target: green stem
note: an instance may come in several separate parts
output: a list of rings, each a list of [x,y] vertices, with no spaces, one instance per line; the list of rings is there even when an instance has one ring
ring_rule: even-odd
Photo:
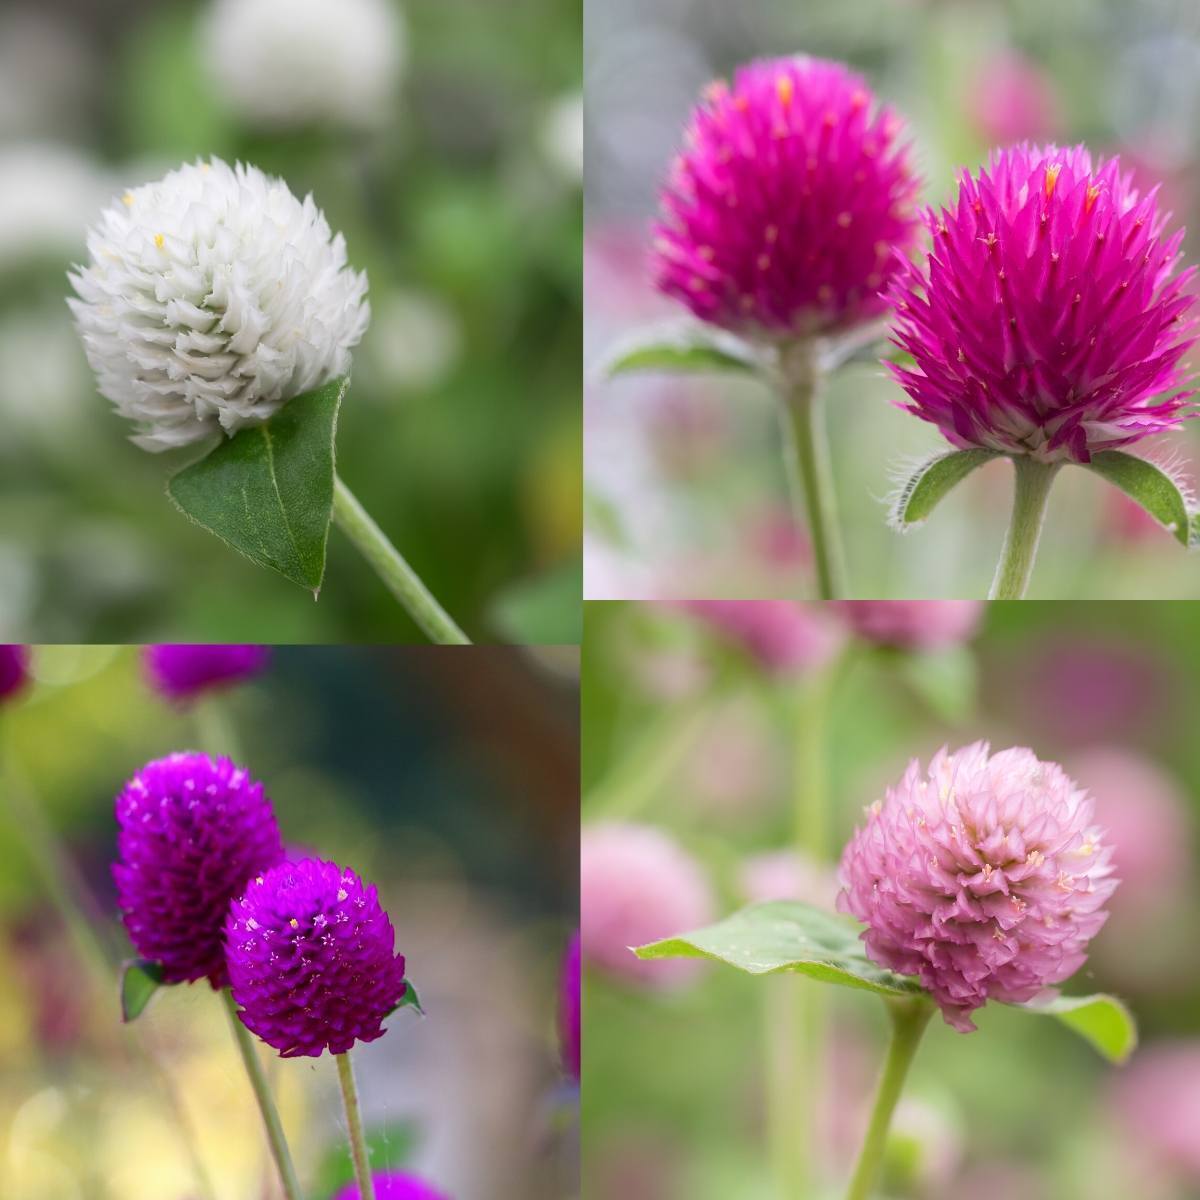
[[[237,1006],[229,989],[225,987],[221,993],[233,1033],[261,1114],[270,1150],[279,1173],[286,1200],[301,1200],[302,1195],[277,1109],[269,1089],[253,1038],[239,1017]]]
[[[891,1038],[866,1134],[845,1200],[869,1200],[880,1175],[890,1124],[910,1067],[927,1024],[935,1008],[924,996],[911,999],[886,999],[885,1003],[891,1019]]]
[[[335,1056],[346,1115],[352,1157],[359,1194],[359,1200],[375,1200],[375,1191],[371,1174],[356,1085],[349,1052]]]
[[[196,734],[200,744],[200,749],[210,756],[226,756],[240,765],[242,761],[240,742],[233,724],[229,719],[223,696],[208,696],[200,699],[194,705],[193,712]]]
[[[1024,455],[1014,458],[1015,478],[1014,501],[1011,519],[989,596],[991,600],[1022,599],[1028,587],[1044,522],[1050,487],[1061,464],[1047,464]]]
[[[436,644],[470,645],[468,638],[448,614],[374,521],[338,475],[334,478],[333,521],[353,543],[375,572],[430,640]]]
[[[836,497],[825,425],[821,370],[818,360],[818,347],[813,341],[795,342],[784,349],[780,357],[781,392],[786,464],[796,516],[801,524],[807,523],[811,542],[820,599],[841,598],[845,592],[845,568],[837,518]]]

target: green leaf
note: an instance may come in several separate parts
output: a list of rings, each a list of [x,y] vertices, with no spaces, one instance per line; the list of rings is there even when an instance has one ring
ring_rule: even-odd
[[[141,1015],[152,996],[163,983],[163,969],[161,964],[143,959],[126,960],[121,969],[120,990],[123,1023],[129,1023]]]
[[[850,920],[798,902],[774,901],[750,906],[706,928],[637,948],[635,952],[640,959],[701,957],[725,963],[756,976],[794,971],[825,982],[866,990],[890,997],[923,994],[917,982],[874,965],[867,957],[859,937],[860,927]]]
[[[618,345],[602,363],[600,373],[605,378],[642,371],[688,373],[730,371],[742,373],[757,373],[763,365],[751,347],[734,335],[722,330],[711,329],[692,322],[665,325],[639,331]]]
[[[579,644],[582,634],[582,572],[578,558],[534,577],[522,580],[503,589],[493,600],[490,609],[491,623],[508,642],[525,645],[560,645]]]
[[[372,1127],[366,1130],[367,1155],[373,1172],[397,1171],[405,1167],[413,1156],[418,1140],[416,1128],[407,1122]],[[318,1164],[312,1186],[306,1194],[316,1197],[331,1197],[341,1189],[354,1182],[354,1170],[349,1148],[344,1140],[331,1145]]]
[[[1121,451],[1110,450],[1093,453],[1090,464],[1086,464],[1091,470],[1117,487],[1137,503],[1153,518],[1185,546],[1189,545],[1190,523],[1186,499],[1178,483],[1162,468],[1146,460]]]
[[[1131,1011],[1118,999],[1106,993],[1080,997],[1060,995],[1051,1000],[1010,1006],[1020,1011],[1053,1016],[1084,1039],[1106,1058],[1115,1063],[1125,1062],[1137,1045],[1138,1037],[1136,1024]]]
[[[270,568],[317,594],[325,571],[326,544],[332,511],[337,414],[350,381],[344,377],[290,400],[271,420],[261,426],[245,429],[216,446],[207,456],[176,473],[168,483],[168,496],[185,515],[260,565]]]
[[[980,449],[970,449],[940,454],[922,463],[900,489],[893,502],[889,522],[896,530],[905,531],[926,520],[943,497],[972,471],[998,456],[997,452]]]
[[[416,990],[411,981],[406,980],[406,989],[404,995],[396,1006],[385,1015],[389,1017],[405,1008],[413,1008],[419,1016],[424,1016],[425,1012],[421,1004]]]

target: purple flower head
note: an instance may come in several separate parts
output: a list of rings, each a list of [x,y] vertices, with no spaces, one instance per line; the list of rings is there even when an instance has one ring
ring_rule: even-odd
[[[967,99],[968,112],[986,142],[992,145],[1005,145],[1028,139],[1037,140],[1052,137],[1062,124],[1060,105],[1051,79],[1037,63],[1014,51],[1003,51],[993,54],[981,65],[972,82]]]
[[[227,978],[222,931],[229,905],[251,877],[280,861],[283,851],[274,812],[261,784],[226,758],[213,760],[199,753],[178,753],[147,764],[125,786],[115,800],[119,860],[112,868],[125,926],[139,955],[163,965],[165,981],[175,983],[208,978],[215,989],[225,986]]]
[[[166,698],[178,702],[187,702],[212,689],[229,686],[260,673],[266,667],[270,653],[269,648],[261,645],[156,644],[145,647],[143,652],[145,668],[151,685]]]
[[[569,1077],[578,1083],[581,1072],[581,955],[580,936],[577,930],[570,938],[564,958],[560,983],[559,1026],[563,1067]]]
[[[6,645],[0,645],[0,701],[6,700],[20,691],[28,681],[28,668],[29,656],[28,647],[24,645]]]
[[[983,603],[977,601],[929,600],[925,601],[835,601],[835,606],[857,635],[876,644],[911,650],[932,650],[969,640],[977,630],[983,615]]]
[[[284,863],[251,880],[244,894],[231,904],[225,926],[225,942],[232,995],[241,1007],[241,1020],[252,1032],[287,1057],[345,1053],[357,1041],[372,1041],[384,1035],[382,1022],[405,995],[404,958],[394,952],[394,930],[373,885],[366,885],[353,871],[320,859]]]
[[[842,644],[840,632],[816,610],[795,602],[775,600],[693,600],[676,602],[675,606],[694,615],[729,640],[737,644],[763,669],[777,673],[815,669],[827,662]]]
[[[373,1175],[372,1178],[377,1200],[449,1200],[446,1195],[421,1179],[409,1174],[382,1173]],[[356,1184],[353,1183],[336,1193],[332,1200],[360,1200],[360,1192]]]
[[[1195,339],[1194,297],[1186,290],[1193,270],[1178,271],[1182,230],[1164,238],[1166,215],[1157,210],[1155,190],[1140,197],[1115,158],[1094,165],[1086,148],[1025,145],[995,152],[976,178],[964,172],[955,206],[925,214],[934,242],[926,264],[903,263],[889,291],[896,310],[894,341],[916,359],[913,366],[888,366],[910,398],[900,406],[937,425],[954,447],[983,448],[1042,460],[1088,462],[1095,451],[1126,446],[1152,434],[1177,428],[1191,393],[1175,391],[1186,381],[1178,362]]]
[[[732,87],[720,80],[711,84],[692,116],[683,151],[675,161],[661,196],[661,219],[655,227],[654,271],[660,290],[684,303],[697,317],[740,332],[771,337],[804,336],[844,330],[884,312],[887,304],[880,294],[899,265],[894,250],[907,251],[917,240],[915,199],[918,187],[906,146],[897,143],[903,126],[892,110],[880,106],[862,79],[839,63],[799,56],[754,62],[737,70]]]
[[[1073,974],[1085,962],[1087,944],[1106,921],[1104,906],[1116,885],[1102,831],[1093,825],[1093,802],[1056,764],[1039,762],[1029,749],[1015,748],[990,755],[987,743],[979,742],[951,754],[943,747],[925,770],[913,759],[900,783],[867,810],[866,822],[847,845],[841,862],[838,907],[867,924],[863,937],[869,957],[879,965],[917,978],[938,1003],[948,1024],[964,1032],[975,1029],[970,1014],[989,999],[1020,1004]]]

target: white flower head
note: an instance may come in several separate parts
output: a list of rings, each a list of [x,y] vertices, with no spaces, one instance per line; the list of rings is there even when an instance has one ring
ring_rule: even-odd
[[[358,127],[380,124],[389,116],[405,55],[406,36],[400,10],[393,0],[213,0],[208,13],[205,43],[209,72],[224,99],[246,120],[262,127],[281,128],[326,123]]]
[[[100,389],[122,415],[138,423],[137,444],[151,451],[165,450],[265,422],[290,399],[350,371],[350,349],[359,342],[369,322],[366,275],[349,269],[343,236],[335,235],[310,195],[300,202],[283,183],[253,167],[213,160],[180,167],[161,180],[125,193],[106,208],[86,239],[91,263],[69,277],[80,299],[69,299]]]

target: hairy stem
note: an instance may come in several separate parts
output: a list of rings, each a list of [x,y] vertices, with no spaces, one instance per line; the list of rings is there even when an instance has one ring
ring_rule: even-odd
[[[356,1085],[349,1052],[335,1056],[346,1115],[352,1157],[360,1200],[375,1200],[375,1192],[371,1174]]]
[[[1015,478],[1014,501],[1011,519],[989,596],[991,600],[1022,599],[1028,587],[1044,522],[1050,489],[1060,464],[1047,464],[1026,456],[1014,457]]]

